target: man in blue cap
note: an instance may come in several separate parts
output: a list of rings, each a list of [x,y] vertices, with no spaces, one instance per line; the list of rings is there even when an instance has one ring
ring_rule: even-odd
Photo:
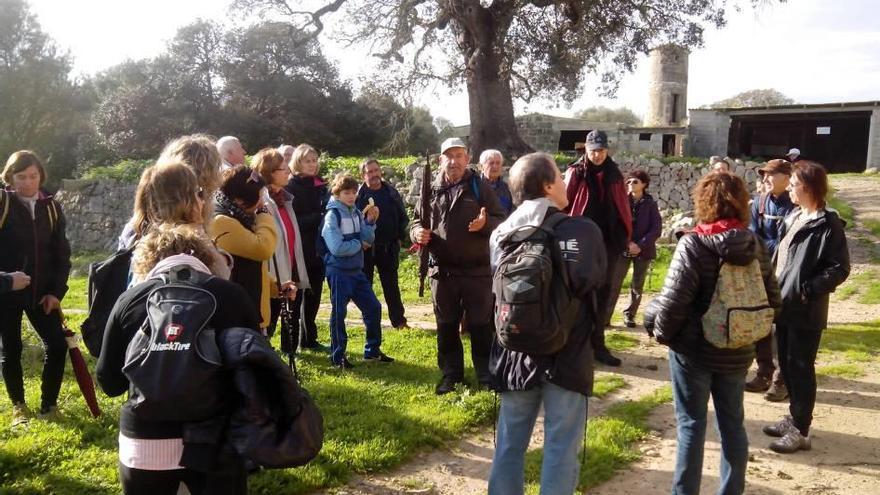
[[[613,356],[605,344],[604,327],[609,325],[615,302],[620,291],[628,264],[624,258],[624,252],[628,249],[632,234],[632,216],[622,174],[617,165],[608,154],[608,138],[606,132],[595,130],[586,135],[586,154],[566,171],[566,191],[569,202],[566,212],[573,216],[586,216],[595,222],[602,232],[607,259],[606,283],[596,292],[598,321],[591,338],[595,360],[610,366],[620,366],[621,360]]]

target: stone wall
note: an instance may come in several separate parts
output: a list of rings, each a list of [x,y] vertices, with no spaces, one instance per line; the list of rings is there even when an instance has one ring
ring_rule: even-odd
[[[728,115],[714,110],[700,109],[691,109],[689,119],[689,134],[685,154],[691,156],[701,156],[706,157],[714,155],[727,155],[728,143],[731,120]]]
[[[74,252],[95,251],[115,251],[118,236],[131,215],[136,185],[104,180],[63,180],[61,188],[55,197],[61,203],[67,222],[66,233]]]

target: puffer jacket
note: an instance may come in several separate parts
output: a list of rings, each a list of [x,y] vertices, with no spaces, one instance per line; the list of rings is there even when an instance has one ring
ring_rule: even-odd
[[[571,291],[582,302],[577,320],[563,348],[554,355],[546,356],[533,355],[504,349],[494,337],[490,355],[489,369],[493,380],[493,388],[498,392],[527,390],[548,382],[568,390],[588,396],[592,395],[594,373],[593,368],[593,352],[589,338],[594,328],[593,294],[604,281],[606,269],[606,259],[601,232],[596,224],[587,217],[570,217],[556,225],[554,232],[555,243],[559,241]],[[497,262],[503,251],[502,245],[508,240],[521,240],[534,232],[526,226],[538,227],[545,219],[557,211],[545,197],[537,200],[525,200],[513,213],[491,236],[492,259]]]
[[[849,252],[844,229],[845,223],[835,211],[825,210],[818,218],[810,221],[794,234],[779,280],[782,295],[783,307],[777,319],[778,323],[797,328],[822,329],[827,326],[829,299],[830,294],[847,279],[851,269]],[[780,240],[784,238],[794,218],[802,211],[798,208],[789,215],[781,227]],[[778,259],[777,252],[774,261]]]
[[[709,308],[717,281],[721,262],[742,266],[750,263],[757,258],[761,268],[769,305],[778,309],[782,304],[778,285],[764,245],[754,233],[743,228],[737,228],[709,235],[686,234],[679,241],[672,259],[661,294],[646,307],[644,322],[646,330],[653,333],[659,342],[667,345],[674,351],[683,355],[694,365],[712,372],[725,373],[739,372],[747,370],[755,356],[755,346],[749,345],[735,349],[723,349],[715,347],[704,338],[701,319]]]
[[[36,307],[44,295],[52,295],[62,301],[68,289],[67,283],[71,267],[71,250],[66,235],[66,221],[61,206],[53,197],[40,192],[34,207],[34,217],[32,217],[28,206],[18,199],[13,190],[0,190],[0,271],[9,272],[22,271],[31,277],[31,284],[24,290],[8,292],[0,296],[0,304],[11,304],[23,308]]]

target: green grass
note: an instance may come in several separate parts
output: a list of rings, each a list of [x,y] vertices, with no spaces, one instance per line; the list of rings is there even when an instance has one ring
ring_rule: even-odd
[[[440,397],[432,392],[439,374],[434,363],[436,343],[434,333],[414,330],[384,332],[383,351],[399,359],[395,364],[364,363],[357,357],[364,344],[364,328],[349,328],[349,350],[357,368],[346,373],[330,367],[326,355],[305,352],[299,364],[304,384],[313,395],[324,415],[325,443],[321,454],[309,465],[296,469],[261,472],[250,479],[251,494],[299,493],[345,483],[353,473],[368,473],[387,469],[402,462],[420,450],[437,447],[460,438],[464,431],[492,422],[494,395],[464,387],[459,392]],[[118,413],[123,398],[110,399],[99,393],[99,400],[106,414],[97,420],[90,419],[68,366],[68,370],[59,403],[66,418],[58,425],[33,420],[23,432],[9,430],[10,409],[6,401],[0,408],[0,484],[10,493],[117,493],[116,444]],[[38,405],[41,351],[33,331],[25,328],[26,346],[24,357],[27,395],[32,408]],[[70,315],[71,327],[77,328],[85,315]],[[326,326],[321,326],[322,340],[328,339]],[[465,340],[465,356],[470,342]]]
[[[64,310],[88,310],[88,297],[87,292],[88,282],[87,277],[71,277],[68,281],[69,290],[61,303]]]
[[[606,330],[605,337],[605,343],[610,350],[619,351],[624,351],[635,347],[639,344],[640,340],[628,333],[614,330]]]
[[[832,365],[820,366],[816,368],[816,375],[824,376],[855,379],[866,375],[863,367],[855,364],[838,364],[836,365]]]
[[[646,420],[655,408],[672,400],[671,387],[664,386],[649,394],[634,401],[628,401],[612,405],[604,415],[589,420],[587,424],[587,444],[586,461],[581,467],[579,485],[579,490],[585,490],[608,480],[641,456],[634,446],[650,433]],[[527,453],[525,473],[526,479],[526,494],[537,494],[539,490],[540,474],[543,449],[533,449]]]
[[[867,271],[850,277],[837,291],[839,299],[850,299],[857,295],[856,301],[862,304],[880,304],[880,278],[876,271]]]
[[[658,293],[662,289],[675,247],[674,245],[657,245],[657,257],[653,260],[646,277],[644,289],[644,293]],[[622,285],[621,297],[628,297],[628,292],[632,278],[632,267],[626,276]]]
[[[880,221],[873,219],[865,219],[862,223],[870,232],[876,236],[880,236]]]
[[[846,357],[853,357],[860,361],[877,359],[880,354],[880,320],[875,321],[849,324],[834,325],[826,329],[823,333],[819,351],[843,353]]]
[[[827,198],[827,202],[829,206],[837,211],[839,215],[846,223],[846,228],[849,229],[855,225],[854,210],[850,205],[835,195],[835,189],[830,186]]]
[[[595,376],[593,387],[593,396],[597,398],[603,398],[623,387],[627,385],[626,381],[622,376],[615,374],[603,374]]]
[[[71,258],[72,269],[71,276],[87,276],[89,265],[94,262],[102,261],[109,257],[111,253],[100,251],[87,251],[85,252],[75,253]]]

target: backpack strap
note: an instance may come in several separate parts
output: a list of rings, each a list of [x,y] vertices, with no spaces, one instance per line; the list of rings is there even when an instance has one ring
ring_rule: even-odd
[[[478,203],[483,206],[481,199],[480,189],[478,181],[480,180],[476,173],[472,173],[471,180],[471,188],[473,193],[476,198]]]
[[[51,198],[47,204],[47,211],[50,227],[50,233],[54,233],[56,224],[58,219],[58,212],[57,207],[54,200]]]
[[[0,228],[3,227],[8,216],[10,206],[9,193],[4,189],[0,189]]]

